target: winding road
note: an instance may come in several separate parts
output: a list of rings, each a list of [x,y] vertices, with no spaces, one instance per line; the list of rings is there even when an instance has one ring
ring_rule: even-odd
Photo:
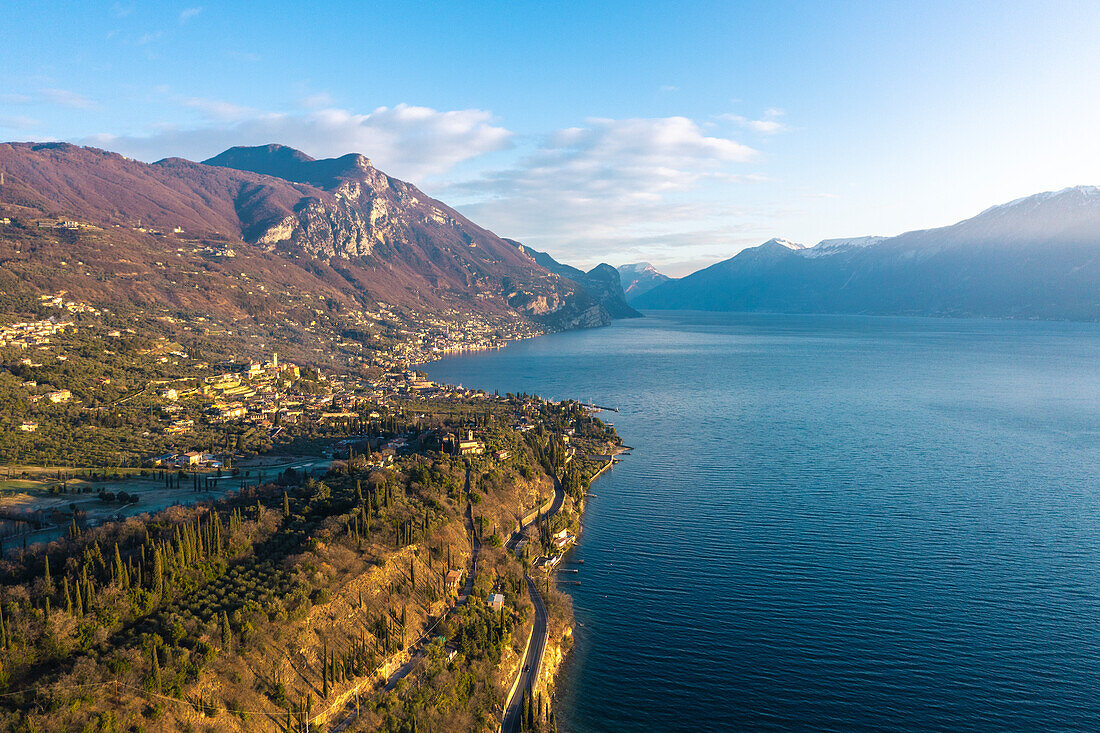
[[[522,707],[523,694],[531,692],[537,683],[541,667],[547,639],[548,623],[548,614],[544,603],[535,583],[529,575],[525,574],[525,579],[535,613],[532,633],[522,659],[518,682],[514,687],[506,704],[501,726],[502,733],[517,733],[520,729],[520,715]],[[557,513],[562,507],[564,500],[564,491],[560,482],[555,477],[555,496],[550,506],[542,516],[549,517]],[[537,520],[532,520],[519,528],[509,540],[508,547],[513,549],[525,530]]]
[[[523,693],[531,691],[537,683],[547,640],[548,616],[546,607],[533,579],[525,573],[525,579],[535,613],[532,633],[523,657],[518,681],[506,703],[501,728],[502,733],[513,733],[519,731]],[[472,545],[471,570],[466,581],[462,599],[448,611],[448,616],[460,607],[472,590],[481,543],[476,533],[472,517],[472,506],[469,500],[470,476],[468,471],[466,481],[467,504],[466,511],[466,523]],[[418,642],[410,658],[387,679],[384,690],[392,690],[398,682],[412,672],[423,653],[423,647],[429,636],[427,632]],[[550,505],[540,516],[547,517],[557,514],[564,502],[564,490],[559,481],[555,479],[555,493]],[[508,540],[507,547],[513,549],[525,530],[537,521],[537,517],[520,526]],[[357,712],[351,712],[330,729],[334,733],[345,730],[357,717]]]

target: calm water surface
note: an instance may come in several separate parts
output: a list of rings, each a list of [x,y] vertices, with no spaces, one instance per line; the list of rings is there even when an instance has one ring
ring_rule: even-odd
[[[570,731],[818,730],[822,731],[907,730],[1100,730],[1100,327],[1091,325],[947,320],[674,313],[517,343],[501,351],[451,358],[426,367],[432,378],[492,390],[586,399],[621,409],[604,415],[636,452],[594,485],[577,559],[581,586],[569,586],[579,624],[576,645],[558,681],[559,728]]]

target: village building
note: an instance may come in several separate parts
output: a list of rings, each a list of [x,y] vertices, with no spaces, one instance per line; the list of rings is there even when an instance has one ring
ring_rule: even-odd
[[[61,404],[69,402],[71,400],[72,396],[71,392],[65,388],[60,390],[54,391],[47,394],[49,401],[55,404]]]
[[[458,455],[481,455],[484,451],[484,447],[479,441],[474,438],[472,431],[466,431],[465,438],[460,438],[454,441],[454,452]]]
[[[561,560],[561,556],[559,555],[548,557],[538,557],[533,564],[535,568],[539,568],[547,572],[553,570]]]
[[[553,545],[559,552],[566,548],[575,541],[576,537],[567,530],[564,529],[553,536]]]

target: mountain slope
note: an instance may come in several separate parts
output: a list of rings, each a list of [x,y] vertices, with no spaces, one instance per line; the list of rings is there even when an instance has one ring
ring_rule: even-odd
[[[642,317],[627,302],[618,271],[613,267],[605,263],[601,263],[587,272],[571,266],[560,263],[547,253],[535,250],[514,240],[507,241],[538,264],[550,271],[579,284],[595,298],[608,312],[613,319]]]
[[[1080,187],[1033,196],[991,208],[974,217],[948,227],[910,232],[891,238],[830,239],[810,249],[783,247],[773,240],[682,279],[661,285],[633,301],[639,308],[820,313],[854,313],[1025,318],[1100,321],[1100,188]]]
[[[61,218],[101,227],[68,233],[58,259],[79,259],[86,272],[107,274],[117,267],[119,256],[131,261],[137,283],[112,283],[112,298],[147,303],[150,299],[181,307],[199,307],[202,298],[191,297],[196,286],[178,287],[179,278],[144,278],[153,262],[169,260],[187,248],[234,249],[233,273],[250,277],[249,268],[267,261],[264,285],[303,290],[297,294],[332,297],[336,291],[345,307],[368,307],[381,302],[425,312],[443,309],[531,318],[552,329],[599,325],[609,322],[608,313],[582,288],[556,277],[516,251],[511,245],[405,182],[388,177],[358,154],[320,161],[283,146],[233,148],[203,164],[174,158],[147,165],[105,151],[62,144],[13,143],[0,145],[0,168],[6,175],[0,190],[0,209],[26,223],[26,231]],[[45,277],[31,263],[19,270],[30,287],[81,287],[83,275]],[[202,285],[214,306],[214,316],[239,317],[236,309],[217,310],[237,296],[215,277]],[[101,241],[89,247],[87,238]]]
[[[628,302],[638,297],[659,285],[672,279],[659,271],[649,263],[633,263],[617,267],[623,286],[624,293]]]

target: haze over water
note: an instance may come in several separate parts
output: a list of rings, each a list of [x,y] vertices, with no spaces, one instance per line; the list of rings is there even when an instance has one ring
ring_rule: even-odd
[[[1098,730],[1100,720],[1100,325],[1024,322],[674,313],[517,343],[501,351],[449,358],[426,367],[432,378],[484,389],[585,399],[622,410],[603,414],[636,451],[594,484],[575,561],[580,586],[563,586],[574,597],[578,641],[558,680],[559,728],[577,733],[616,730]]]

